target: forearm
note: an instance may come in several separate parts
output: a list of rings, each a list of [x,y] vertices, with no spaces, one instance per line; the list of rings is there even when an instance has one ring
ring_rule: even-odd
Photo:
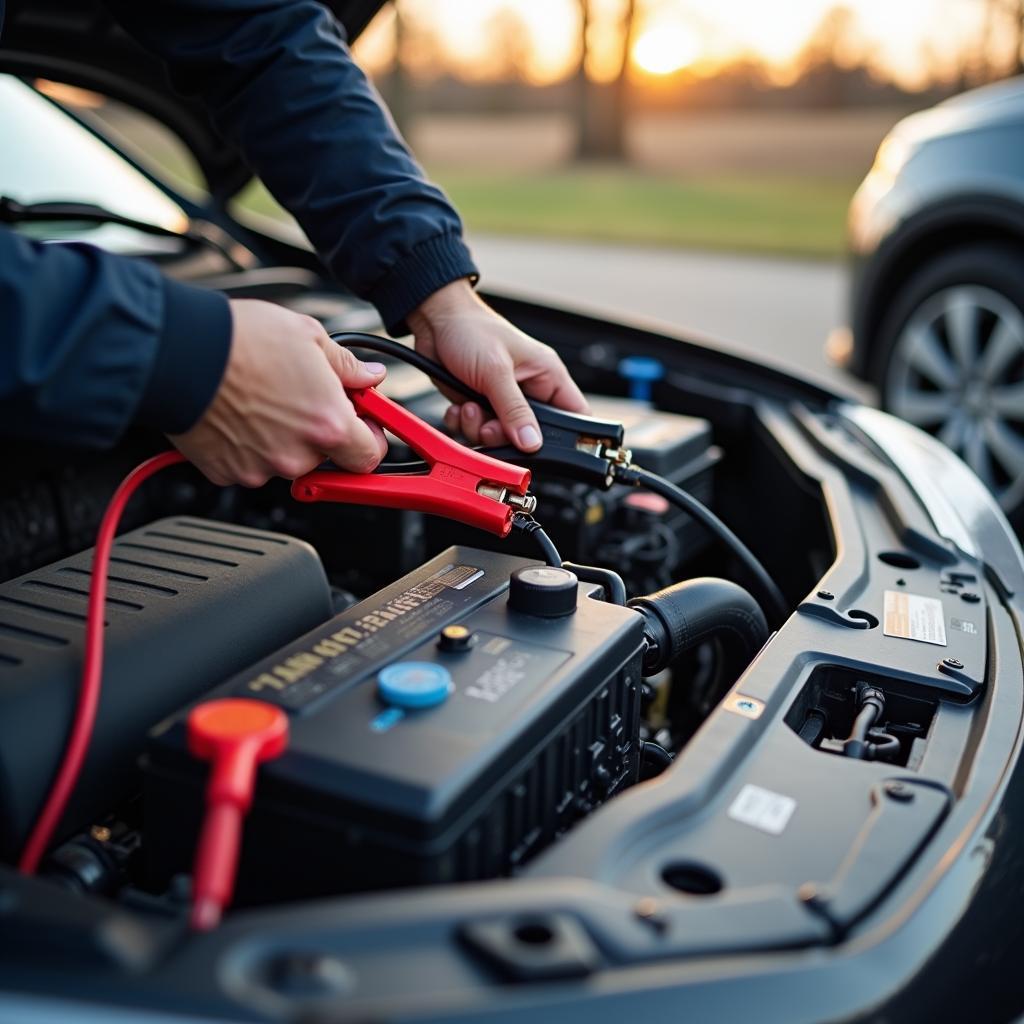
[[[141,420],[167,432],[186,430],[203,411],[219,381],[230,341],[230,314],[224,297],[166,281],[151,264],[107,254],[88,246],[46,245],[29,241],[8,230],[0,229],[0,319],[5,340],[0,348],[0,433],[7,437],[95,446],[112,445],[132,421]]]
[[[393,327],[441,285],[476,272],[463,241],[460,219],[441,191],[429,183],[398,134],[370,84],[350,56],[336,21],[323,6],[310,0],[154,0],[141,6],[129,0],[106,0],[121,21],[141,43],[167,61],[177,90],[201,98],[211,111],[219,130],[242,149],[249,163],[280,202],[293,213],[336,277],[377,306],[388,327]]]

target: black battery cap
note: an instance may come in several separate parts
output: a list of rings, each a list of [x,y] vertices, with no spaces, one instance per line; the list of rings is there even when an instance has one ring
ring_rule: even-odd
[[[576,609],[578,580],[575,574],[566,569],[550,566],[531,566],[516,570],[511,575],[508,601],[510,609],[525,614],[548,618],[556,618],[572,614]]]

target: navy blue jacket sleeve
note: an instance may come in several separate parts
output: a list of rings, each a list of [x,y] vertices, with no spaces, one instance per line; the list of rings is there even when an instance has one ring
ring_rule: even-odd
[[[0,436],[102,447],[114,443],[131,421],[143,421],[166,433],[182,432],[192,426],[206,408],[222,375],[231,339],[231,313],[224,295],[168,281],[148,262],[116,256],[86,245],[47,244],[31,241],[4,227],[0,232]]]
[[[276,199],[294,215],[335,276],[377,307],[388,330],[399,330],[406,315],[436,289],[458,278],[477,274],[463,239],[460,219],[442,192],[425,179],[371,85],[351,57],[336,18],[315,0],[105,0],[114,15],[139,42],[166,62],[175,89],[203,100],[221,134],[235,142]]]

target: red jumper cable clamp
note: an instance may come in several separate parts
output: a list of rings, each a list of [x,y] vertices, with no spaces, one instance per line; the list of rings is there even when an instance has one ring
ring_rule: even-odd
[[[531,479],[530,470],[502,462],[456,442],[371,387],[347,392],[360,415],[375,421],[408,444],[428,465],[427,472],[417,474],[353,474],[338,470],[317,470],[295,480],[290,491],[295,499],[303,502],[336,501],[419,511],[453,519],[504,537],[510,533],[514,512],[533,513],[537,500],[526,491]]]

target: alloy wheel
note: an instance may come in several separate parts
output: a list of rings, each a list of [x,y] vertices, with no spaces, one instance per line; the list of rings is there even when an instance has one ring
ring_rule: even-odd
[[[896,338],[882,392],[886,409],[933,434],[964,459],[1009,513],[1024,501],[1024,315],[1016,305],[996,291],[977,285],[957,285],[934,293],[914,310]]]

